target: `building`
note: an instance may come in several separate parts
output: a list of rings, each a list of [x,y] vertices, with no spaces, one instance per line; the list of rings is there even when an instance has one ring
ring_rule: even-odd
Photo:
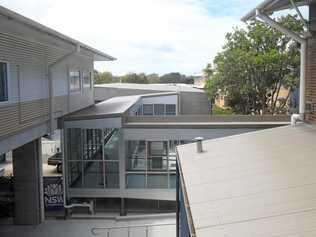
[[[0,6],[0,155],[12,150],[15,181],[15,224],[39,224],[43,219],[43,197],[41,168],[42,164],[40,147],[42,135],[53,134],[57,126],[57,118],[94,104],[93,67],[93,62],[114,60],[114,58],[93,48],[5,8]]]
[[[231,236],[237,237],[282,236],[315,236],[315,183],[316,177],[314,169],[315,165],[316,141],[316,104],[315,49],[316,45],[315,31],[316,1],[266,0],[244,17],[244,21],[257,17],[297,41],[301,46],[300,104],[298,114],[292,115],[292,125],[206,141],[202,143],[202,152],[196,148],[197,144],[182,145],[177,147],[179,179],[177,183],[178,189],[177,195],[178,203],[178,236],[185,237],[189,236],[193,237],[210,236],[224,237]],[[280,25],[267,15],[280,10],[292,8],[301,16],[298,6],[308,6],[309,10],[308,30],[304,36],[299,36]]]
[[[112,83],[108,84],[95,85],[95,97],[96,101],[102,101],[106,100],[115,96],[121,96],[136,95],[156,93],[169,92],[177,92],[179,95],[179,110],[183,115],[196,114],[209,114],[210,112],[211,105],[205,92],[201,89],[195,88],[191,85],[185,84],[145,84],[123,83]]]
[[[176,153],[174,148],[178,145],[193,142],[196,137],[211,139],[290,124],[287,116],[276,117],[272,116],[261,117],[251,116],[218,117],[207,114],[193,114],[196,110],[185,96],[191,97],[189,91],[184,95],[178,92],[157,92],[155,93],[113,97],[109,99],[64,117],[62,123],[64,156],[66,187],[66,196],[69,203],[77,203],[80,199],[88,203],[93,202],[92,209],[97,211],[101,209],[105,202],[119,202],[117,211],[123,215],[138,202],[163,206],[168,204],[169,210],[174,211],[176,196]],[[107,96],[107,90],[103,88],[105,96]],[[182,108],[186,108],[184,114]],[[118,90],[119,95],[123,92]]]

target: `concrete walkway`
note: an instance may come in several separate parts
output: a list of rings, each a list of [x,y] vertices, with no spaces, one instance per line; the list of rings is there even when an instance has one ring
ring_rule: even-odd
[[[131,225],[156,224],[171,223],[175,225],[167,226],[157,226],[149,228],[149,237],[175,237],[176,233],[175,218],[149,218],[151,219],[141,220],[118,221],[112,220],[87,220],[75,219],[63,220],[47,220],[42,224],[38,226],[26,226],[4,225],[0,225],[0,236],[3,237],[69,237],[88,237],[95,236],[91,234],[91,228],[96,227],[124,226]],[[145,237],[145,228],[136,228],[131,230],[130,237]],[[116,230],[111,232],[110,237],[127,237],[127,229],[122,229],[120,230]],[[101,231],[99,236],[106,236],[106,233]]]

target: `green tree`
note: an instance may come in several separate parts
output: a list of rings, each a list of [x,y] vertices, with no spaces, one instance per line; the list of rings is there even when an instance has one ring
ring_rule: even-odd
[[[125,75],[121,77],[120,78],[121,82],[126,83],[135,83],[144,84],[148,84],[148,80],[146,75],[143,73],[138,74],[134,73],[130,73]]]
[[[234,29],[233,32],[226,35],[226,42],[222,50],[215,58],[213,64],[213,68],[210,63],[204,71],[208,79],[205,86],[207,93],[211,100],[215,99],[219,91],[224,94],[227,105],[231,107],[235,113],[242,114],[271,114],[282,113],[287,110],[287,98],[280,101],[279,94],[281,89],[285,88],[289,90],[290,94],[298,86],[299,66],[300,59],[299,54],[299,45],[291,39],[274,29],[259,21],[255,20],[247,24],[247,29]],[[295,17],[287,16],[276,19],[278,22],[293,31],[302,34],[303,30],[303,24]]]
[[[160,82],[160,78],[158,74],[154,73],[147,75],[148,83],[152,83],[153,84],[158,83]]]
[[[95,70],[94,73],[94,80],[95,84],[114,83],[113,82],[117,81],[116,80],[116,79],[112,74],[111,72],[99,72]]]

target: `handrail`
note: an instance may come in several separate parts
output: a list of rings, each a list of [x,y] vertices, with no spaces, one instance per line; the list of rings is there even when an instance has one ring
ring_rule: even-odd
[[[158,224],[154,224],[136,225],[120,226],[102,227],[93,227],[91,230],[91,234],[96,236],[99,235],[96,231],[101,230],[106,231],[106,236],[109,237],[110,237],[110,231],[112,230],[123,229],[127,229],[127,236],[130,237],[130,233],[131,229],[136,228],[145,228],[146,237],[148,237],[149,231],[149,227],[166,226],[174,226],[177,224],[175,223],[162,223]]]

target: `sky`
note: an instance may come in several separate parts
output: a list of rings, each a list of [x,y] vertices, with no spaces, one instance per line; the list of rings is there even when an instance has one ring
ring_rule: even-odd
[[[97,62],[94,67],[99,71],[109,71],[116,75],[121,75],[132,72],[149,74],[154,73],[163,74],[171,72],[178,72],[189,75],[201,75],[208,62],[212,62],[217,53],[220,52],[225,40],[226,33],[232,31],[233,27],[244,27],[239,19],[263,0],[88,0],[0,0],[1,5],[65,34],[117,58],[115,62]]]

